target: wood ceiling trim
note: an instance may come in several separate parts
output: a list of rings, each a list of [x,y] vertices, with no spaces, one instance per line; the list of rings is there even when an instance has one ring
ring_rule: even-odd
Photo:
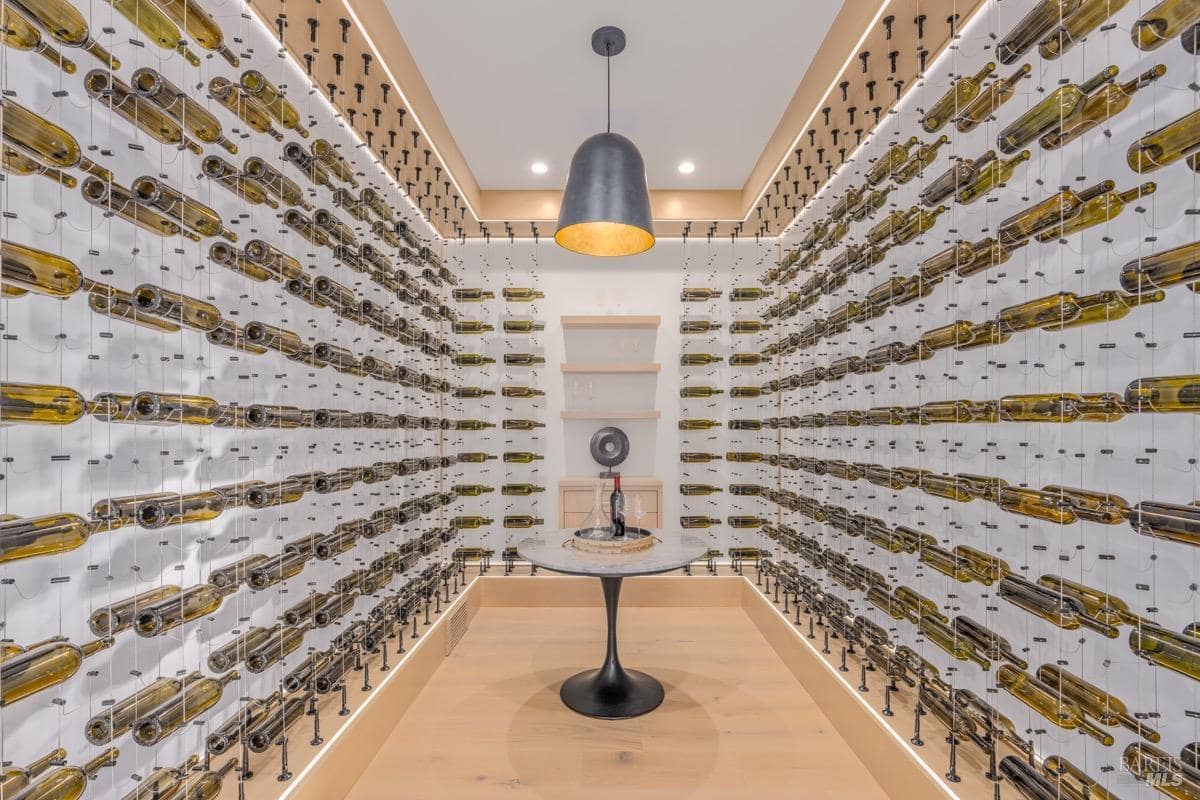
[[[742,208],[738,218],[745,218],[779,167],[780,163],[794,148],[798,134],[803,132],[813,112],[820,107],[828,88],[833,85],[842,65],[855,48],[883,6],[887,5],[889,0],[870,2],[863,0],[845,0],[840,11],[811,61],[802,79],[745,183],[742,190]]]
[[[773,237],[784,231],[876,125],[876,108],[880,120],[919,80],[921,49],[931,64],[951,42],[948,18],[957,14],[960,28],[985,0],[846,0],[742,190],[658,190],[650,192],[655,220],[663,222],[659,235],[749,235]],[[250,0],[255,12],[274,30],[284,16],[283,46],[396,178],[443,236],[530,235],[530,222],[544,223],[538,233],[551,234],[561,195],[557,190],[481,190],[383,0]],[[395,113],[403,107],[409,120],[401,129]],[[924,17],[923,36],[918,38],[917,16]],[[857,55],[870,52],[865,69]],[[890,34],[881,21],[891,19]]]

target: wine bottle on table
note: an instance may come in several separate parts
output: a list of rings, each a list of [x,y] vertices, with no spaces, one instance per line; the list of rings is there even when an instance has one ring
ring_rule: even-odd
[[[624,537],[626,530],[624,515],[625,503],[623,494],[620,487],[620,473],[614,474],[614,488],[610,498],[610,514],[612,522],[613,537]]]

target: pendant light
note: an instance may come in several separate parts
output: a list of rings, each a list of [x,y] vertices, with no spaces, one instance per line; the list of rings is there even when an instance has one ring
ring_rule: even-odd
[[[589,137],[579,146],[572,159],[562,200],[555,239],[560,246],[577,253],[596,256],[625,256],[638,254],[651,248],[655,242],[644,162],[632,140],[611,131],[611,58],[624,50],[626,36],[618,27],[604,26],[592,34],[592,49],[606,59],[608,111],[606,131]]]

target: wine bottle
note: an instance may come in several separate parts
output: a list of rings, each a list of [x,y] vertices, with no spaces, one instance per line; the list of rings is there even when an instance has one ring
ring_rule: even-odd
[[[139,717],[163,704],[179,693],[188,684],[203,677],[201,672],[193,672],[181,678],[161,677],[126,698],[109,706],[86,722],[84,728],[86,737],[93,745],[105,745],[132,729]]]
[[[456,457],[458,462],[463,463],[484,463],[489,460],[495,460],[496,456],[481,452],[459,452]]]
[[[535,527],[539,527],[545,524],[544,519],[528,515],[506,515],[503,520],[503,527],[506,529],[526,529]]]
[[[245,175],[256,182],[286,205],[299,207],[309,211],[313,207],[304,200],[304,193],[300,186],[258,157],[251,157],[245,160],[244,167]]]
[[[1120,214],[1128,203],[1154,193],[1157,187],[1154,182],[1147,182],[1123,192],[1108,190],[1085,201],[1078,213],[1063,221],[1041,229],[1034,237],[1041,242],[1047,242],[1067,236],[1090,227],[1108,222]]]
[[[722,524],[720,519],[701,515],[686,515],[680,517],[680,526],[684,529],[705,529]]]
[[[1189,800],[1200,796],[1200,773],[1189,765],[1146,743],[1137,742],[1128,746],[1123,752],[1122,759],[1125,769],[1143,781],[1152,785],[1160,793],[1174,800]]]
[[[502,461],[505,463],[519,463],[528,464],[538,460],[542,460],[545,456],[526,451],[508,451],[503,454]]]
[[[1161,738],[1157,731],[1141,723],[1131,716],[1125,703],[1117,697],[1090,683],[1057,665],[1043,664],[1036,672],[1037,679],[1078,706],[1083,712],[1105,725],[1123,727],[1156,744]]]
[[[192,620],[212,613],[218,609],[226,596],[237,591],[237,586],[220,588],[207,584],[199,584],[167,598],[139,609],[133,623],[133,628],[139,636],[148,637],[159,635]]]
[[[974,662],[984,671],[991,670],[991,662],[974,648],[968,640],[957,636],[956,632],[945,624],[931,617],[921,617],[918,621],[918,630],[928,639],[956,660]]]
[[[1052,723],[1067,730],[1080,730],[1106,746],[1111,746],[1115,741],[1112,735],[1089,720],[1079,705],[1050,686],[1009,664],[1003,664],[997,672],[997,684],[1033,710]]]
[[[82,185],[81,192],[87,202],[103,211],[105,215],[115,214],[153,234],[161,236],[170,236],[179,235],[194,241],[200,241],[201,237],[160,213],[138,202],[130,190],[114,182],[107,182],[89,175]]]
[[[1048,150],[1058,149],[1080,137],[1095,127],[1104,123],[1127,108],[1136,92],[1152,83],[1166,73],[1166,66],[1159,64],[1127,83],[1107,83],[1089,95],[1061,125],[1040,138],[1041,145]]]
[[[526,353],[505,353],[503,357],[503,363],[507,366],[514,366],[531,367],[545,364],[545,358],[541,355]]]
[[[452,518],[451,525],[457,528],[468,529],[478,529],[490,525],[494,523],[494,519],[480,516],[456,516]]]
[[[1200,109],[1180,118],[1135,141],[1130,147],[1127,153],[1127,162],[1134,171],[1141,173],[1149,172],[1188,156],[1188,164],[1195,170],[1197,166],[1196,156],[1192,153],[1200,146]]]
[[[961,133],[968,133],[990,118],[1015,95],[1015,85],[1031,73],[1031,65],[1025,64],[1007,78],[996,78],[972,100],[962,106],[954,121],[956,129]]]
[[[238,759],[231,759],[217,770],[207,769],[195,775],[188,775],[181,786],[181,800],[215,800],[220,793],[224,779],[238,766]]]
[[[228,589],[245,580],[252,569],[264,563],[269,560],[267,556],[260,554],[251,554],[223,567],[212,570],[208,575],[207,582],[213,586],[222,589]]]
[[[977,159],[963,158],[955,159],[949,167],[940,175],[932,180],[921,192],[919,196],[922,204],[929,208],[936,206],[943,200],[953,195],[972,180],[979,170],[996,158],[995,150],[989,150]]]
[[[914,622],[922,618],[931,618],[943,623],[949,623],[949,618],[944,615],[936,602],[906,586],[899,586],[892,593],[893,599],[899,603],[908,618]]]
[[[211,755],[221,755],[228,751],[240,740],[246,732],[255,728],[265,719],[281,699],[281,692],[277,691],[265,698],[252,700],[239,708],[236,714],[229,720],[207,736],[206,749]],[[301,688],[299,683],[293,689],[285,678],[284,685],[289,692]],[[312,658],[321,654],[313,654]]]
[[[1132,41],[1140,50],[1147,51],[1156,49],[1170,39],[1180,34],[1188,27],[1200,19],[1200,7],[1188,0],[1164,0],[1144,13],[1134,24],[1131,30]]]
[[[1011,159],[990,160],[956,193],[955,198],[960,204],[969,205],[1010,180],[1017,167],[1030,158],[1030,152],[1024,149]],[[995,240],[988,239],[984,242],[991,242]],[[960,265],[958,274],[962,274]]]
[[[112,747],[81,766],[60,766],[49,772],[42,778],[20,793],[21,800],[78,800],[86,791],[90,781],[96,777],[96,773],[102,768],[114,765],[119,757],[119,748]]]
[[[892,145],[871,167],[866,174],[867,181],[872,186],[876,186],[902,166],[909,159],[909,151],[920,141],[915,135],[905,142]],[[817,241],[824,233],[819,233],[811,243],[805,244],[807,237],[801,242],[800,247],[805,250]]]
[[[240,173],[236,167],[215,154],[204,157],[201,166],[201,173],[245,202],[256,205],[264,204],[273,209],[279,208],[279,204],[266,186],[251,176]]]
[[[93,524],[74,514],[66,513],[56,513],[42,516],[27,518],[14,517],[0,522],[0,564],[30,558],[67,552],[81,547],[93,532],[106,530],[104,526]]]
[[[226,686],[239,678],[239,673],[234,669],[218,678],[204,678],[191,682],[179,693],[147,715],[140,717],[133,728],[133,737],[136,742],[145,746],[153,746],[201,715],[214,706],[220,700]]]
[[[4,383],[0,383],[0,420],[7,424],[19,423],[30,423],[62,425],[72,423],[91,411],[93,407],[79,393],[68,387],[39,384]]]
[[[164,585],[138,594],[123,601],[97,609],[90,615],[88,623],[93,634],[99,637],[110,637],[131,627],[138,613],[144,608],[180,593],[181,589],[176,585]]]
[[[0,707],[4,707],[47,688],[63,683],[78,671],[84,659],[111,646],[113,641],[110,637],[78,645],[63,641],[50,642],[0,661]]]
[[[64,46],[83,49],[109,68],[115,70],[120,68],[121,62],[104,48],[92,37],[86,20],[82,13],[66,0],[13,0],[12,4],[28,18],[36,23]]]
[[[685,287],[681,290],[680,297],[680,302],[704,302],[720,298],[723,294],[720,290],[712,288],[693,288]]]
[[[285,97],[283,91],[275,85],[259,70],[251,69],[242,73],[240,83],[242,90],[257,101],[282,127],[293,130],[303,138],[309,138],[309,130],[301,124],[299,112]],[[323,175],[328,173],[323,165],[321,171]],[[285,148],[285,155],[289,157],[293,156]],[[329,183],[322,179],[320,183]],[[329,184],[331,190],[335,187]]]
[[[680,453],[680,459],[681,463],[707,463],[713,461],[717,461],[722,459],[722,455],[711,453],[685,451]]]
[[[1082,0],[1074,11],[1063,18],[1061,23],[1043,38],[1038,45],[1039,53],[1047,60],[1057,59],[1125,6],[1129,0]]]
[[[479,288],[460,288],[452,290],[452,296],[454,300],[461,302],[480,302],[486,300],[494,299],[494,293],[490,291]]]
[[[316,139],[310,145],[311,154],[320,161],[341,181],[350,185],[356,189],[359,185],[354,174],[354,168],[338,151],[336,147],[327,140],[323,139]],[[389,219],[391,215],[386,212],[380,215],[385,219]]]
[[[1136,379],[1127,386],[1124,393],[1124,402],[1131,411],[1157,413],[1193,413],[1200,408],[1200,375],[1184,375],[1141,378]]]
[[[155,69],[144,67],[134,72],[131,78],[132,89],[136,96],[148,100],[189,131],[198,140],[219,145],[231,153],[237,153],[238,147],[224,135],[219,120]]]
[[[283,134],[273,126],[274,120],[268,112],[255,98],[244,92],[241,87],[226,78],[218,76],[211,79],[208,86],[210,96],[236,116],[252,130],[269,135],[277,141],[283,141]]]
[[[267,751],[291,725],[305,715],[306,711],[314,696],[312,692],[297,694],[284,698],[281,703],[274,705],[268,715],[253,729],[247,729],[244,734],[246,745],[252,752],[261,753]],[[331,660],[336,666],[327,666],[323,673],[313,683],[328,692],[338,685],[342,675],[354,665],[353,655],[347,651],[336,655]]]
[[[523,320],[505,319],[502,324],[503,331],[507,333],[530,333],[544,330],[546,324],[530,320]]]
[[[1042,764],[1042,771],[1051,784],[1056,793],[1053,797],[1068,797],[1074,800],[1120,800],[1116,796],[1106,790],[1095,779],[1061,756],[1055,755],[1046,757]]]
[[[0,151],[0,168],[9,173],[15,175],[27,176],[40,175],[56,182],[68,189],[74,189],[79,183],[74,176],[55,168],[46,166],[4,144]],[[4,293],[10,296],[18,296],[25,292],[15,287],[2,286]],[[0,28],[0,38],[4,37],[3,32]]]
[[[56,762],[63,761],[67,757],[66,749],[56,748],[40,758],[31,762],[26,767],[10,766],[0,771],[0,797],[16,797],[19,793],[50,768]]]
[[[1085,626],[1113,639],[1120,635],[1118,630],[1113,626],[1090,617],[1081,603],[1069,594],[1057,593],[1013,575],[1007,575],[998,583],[997,594],[1025,611],[1042,618],[1063,629],[1072,630]]]
[[[1009,755],[1000,759],[997,780],[1002,777],[1026,800],[1058,800],[1069,795],[1060,794],[1059,788],[1048,778],[1037,772],[1034,766],[1015,756]]]
[[[7,6],[0,10],[0,40],[5,46],[39,54],[68,74],[75,74],[77,67],[74,62],[66,58],[56,49],[43,39],[40,32],[31,21],[13,6]]]
[[[1137,504],[1131,511],[1128,522],[1134,530],[1142,535],[1194,545],[1200,545],[1200,508],[1195,505],[1185,505],[1156,501],[1144,501]]]
[[[104,181],[111,181],[115,178],[110,171],[83,156],[83,152],[78,142],[70,133],[22,105],[8,98],[3,98],[0,102],[1,119],[0,130],[6,145],[42,164],[63,169],[77,168],[87,172]]]
[[[893,244],[898,246],[906,243],[914,239],[921,234],[931,229],[939,216],[947,211],[949,207],[941,205],[929,211],[921,209],[907,219],[903,225],[896,229],[893,235]]]
[[[288,655],[296,650],[303,644],[305,635],[313,628],[312,623],[305,623],[298,626],[283,627],[278,626],[270,632],[269,636],[251,651],[246,654],[246,668],[253,673],[261,673],[282,660]]]
[[[112,73],[99,69],[90,71],[84,78],[84,86],[89,96],[103,106],[117,113],[135,127],[162,144],[172,145],[189,150],[198,156],[204,154],[201,145],[186,136],[181,126],[173,117],[152,101],[135,93],[134,89]]]
[[[1032,141],[1059,129],[1063,122],[1071,118],[1092,92],[1117,76],[1118,68],[1110,65],[1082,84],[1069,83],[1056,89],[1003,129],[998,136],[997,147],[1004,154],[1013,154]]]
[[[903,185],[922,172],[925,167],[932,163],[942,145],[949,141],[949,137],[942,135],[932,142],[921,144],[903,164],[893,171],[891,177],[898,184]]]
[[[965,75],[955,80],[950,89],[929,108],[921,119],[921,125],[927,133],[936,133],[962,109],[979,95],[984,79],[996,69],[995,62],[989,62],[973,75]]]
[[[953,629],[955,634],[966,640],[978,650],[991,659],[1007,661],[1023,671],[1029,667],[1027,662],[1015,654],[1010,643],[1006,638],[966,616],[958,615],[953,619]]]
[[[682,353],[680,357],[680,362],[681,366],[707,366],[721,362],[723,357],[707,353]]]
[[[1192,635],[1177,633],[1144,620],[1130,632],[1128,640],[1130,649],[1138,656],[1150,662],[1171,670],[1200,682],[1200,640]],[[0,661],[0,669],[8,663]]]
[[[1034,46],[1050,30],[1072,14],[1081,5],[1081,0],[1037,0],[1035,5],[997,45],[997,58],[1003,64],[1012,64]]]
[[[679,330],[680,334],[700,334],[707,333],[719,330],[721,326],[720,323],[707,320],[681,320]]]

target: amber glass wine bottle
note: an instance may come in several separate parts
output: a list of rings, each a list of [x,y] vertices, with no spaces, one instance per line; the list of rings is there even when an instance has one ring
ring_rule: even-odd
[[[1192,0],[1163,0],[1144,13],[1134,24],[1131,33],[1132,42],[1140,49],[1145,51],[1154,50],[1181,33],[1200,18],[1200,7]]]
[[[965,75],[957,79],[948,91],[931,106],[921,119],[921,125],[927,133],[935,133],[980,94],[983,82],[996,68],[995,62],[989,62],[973,75]]]
[[[1124,701],[1108,692],[1059,666],[1052,664],[1043,664],[1036,672],[1037,679],[1078,706],[1083,712],[1105,725],[1123,727],[1152,742],[1160,741],[1160,734],[1152,728],[1141,723],[1130,714]]]
[[[1003,664],[997,672],[997,684],[1044,718],[1059,727],[1069,730],[1080,730],[1106,746],[1111,746],[1115,740],[1112,735],[1089,720],[1079,705],[1050,686],[1009,664]]]
[[[1032,48],[1045,34],[1075,12],[1081,4],[1081,0],[1037,0],[1032,9],[1005,35],[997,46],[997,56],[1001,63],[1007,64],[1013,63]]]
[[[107,67],[116,70],[120,68],[121,62],[104,48],[92,37],[87,21],[81,12],[66,0],[13,0],[12,4],[57,40],[65,46],[82,49],[96,58]]]
[[[23,154],[43,164],[64,169],[77,168],[85,171],[104,181],[111,181],[115,178],[110,171],[85,157],[79,143],[69,132],[22,105],[8,98],[0,99],[0,109],[3,113],[0,126],[5,144]]]
[[[973,130],[993,115],[1015,95],[1015,85],[1031,73],[1031,66],[1024,64],[1008,78],[996,78],[974,99],[962,106],[955,120],[955,127],[961,134]]]
[[[1127,108],[1136,92],[1148,86],[1166,73],[1166,67],[1160,63],[1128,83],[1107,83],[1089,95],[1061,125],[1040,138],[1040,144],[1046,149],[1057,149],[1077,139],[1094,128],[1106,122]]]
[[[208,86],[210,96],[245,123],[251,130],[268,135],[277,141],[283,141],[283,134],[274,127],[274,120],[268,112],[255,98],[244,92],[240,86],[226,78],[218,76],[211,79]]]
[[[0,41],[4,46],[36,53],[44,57],[68,74],[75,74],[77,67],[74,62],[66,58],[55,48],[43,39],[39,30],[29,18],[12,6],[6,6],[0,10]]]
[[[156,708],[175,696],[189,683],[203,677],[202,673],[194,672],[183,677],[160,677],[122,700],[114,703],[87,721],[84,727],[85,735],[89,742],[95,745],[105,745],[130,730],[140,716]]]
[[[906,141],[892,145],[869,169],[866,176],[868,182],[873,186],[877,185],[890,175],[908,160],[910,150],[920,141],[915,135]],[[814,244],[824,233],[819,234],[806,246],[807,238],[801,242],[801,249]]]
[[[101,210],[106,215],[115,214],[153,234],[161,236],[181,235],[194,241],[200,241],[201,237],[158,212],[137,202],[130,190],[114,182],[106,182],[90,175],[82,185],[81,192],[87,202]]]
[[[57,748],[24,767],[14,766],[9,766],[0,771],[0,797],[16,797],[19,793],[50,768],[56,762],[61,762],[67,758],[66,749]]]
[[[110,637],[79,645],[62,641],[50,642],[12,656],[0,662],[0,707],[4,707],[47,688],[63,683],[77,672],[86,658],[111,646],[113,641]]]
[[[89,72],[84,79],[85,90],[96,103],[115,112],[136,128],[163,144],[186,148],[198,156],[203,154],[202,146],[185,135],[183,128],[172,116],[150,100],[136,94],[133,88],[112,73],[99,69]]]
[[[133,739],[144,746],[154,746],[177,730],[181,730],[188,722],[199,717],[219,702],[226,686],[239,678],[239,673],[234,669],[219,678],[204,678],[191,682],[178,694],[148,714],[139,718],[133,728]]]
[[[1135,172],[1144,173],[1149,172],[1182,159],[1200,146],[1200,110],[1195,110],[1140,138],[1131,145],[1127,153],[1127,163]]]
[[[1065,121],[1070,119],[1085,102],[1089,95],[1104,84],[1116,77],[1119,69],[1110,65],[1082,84],[1069,83],[1055,90],[1003,129],[998,136],[997,146],[1003,153],[1012,154],[1039,137],[1057,130]]]
[[[293,130],[303,138],[307,138],[310,132],[301,124],[299,112],[285,97],[283,92],[260,71],[252,69],[243,72],[241,76],[241,88],[252,97],[277,121],[285,128]]]
[[[1061,23],[1047,34],[1038,44],[1039,53],[1044,58],[1050,60],[1058,58],[1124,7],[1129,0],[1081,0],[1074,11],[1062,19]]]

